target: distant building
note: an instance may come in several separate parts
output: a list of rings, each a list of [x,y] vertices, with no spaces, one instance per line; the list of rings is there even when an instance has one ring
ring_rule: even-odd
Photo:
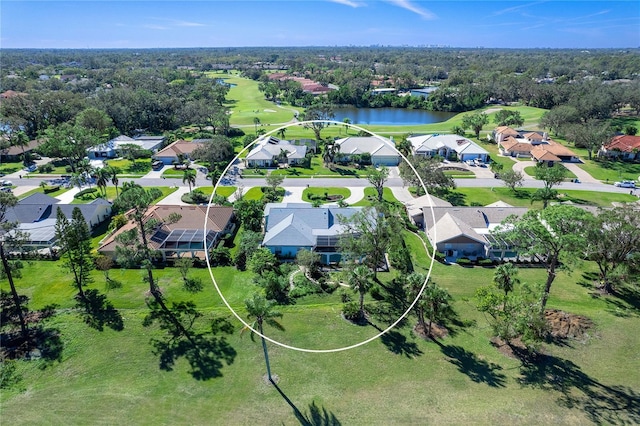
[[[401,158],[395,147],[394,143],[390,139],[372,136],[364,136],[366,137],[355,136],[336,140],[336,144],[340,146],[339,153],[348,161],[352,156],[367,153],[371,155],[371,163],[375,166],[397,166],[400,162]]]
[[[412,144],[413,154],[417,156],[431,157],[438,156],[448,159],[457,158],[458,161],[466,161],[478,159],[484,162],[488,162],[489,153],[484,149],[472,141],[456,134],[429,134],[410,137],[406,139]]]
[[[636,160],[640,159],[640,136],[632,135],[619,135],[613,137],[608,143],[602,146],[598,153],[599,157],[617,158],[625,160]]]

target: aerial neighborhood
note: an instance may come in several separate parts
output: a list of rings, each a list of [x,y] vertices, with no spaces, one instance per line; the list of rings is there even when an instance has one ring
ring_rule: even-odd
[[[131,423],[209,424],[212,418],[231,424],[339,424],[344,415],[345,424],[508,423],[634,424],[640,422],[640,376],[637,369],[640,260],[640,114],[637,52],[501,51],[494,53],[528,65],[526,70],[497,72],[500,61],[482,50],[391,50],[375,47],[285,51],[277,48],[209,49],[128,52],[10,50],[0,73],[0,243],[2,311],[0,350],[3,418],[19,418],[32,398],[34,406],[60,391],[62,412],[78,412],[72,424]],[[159,406],[155,416],[147,392],[164,397],[173,393],[181,409]],[[83,398],[71,396],[76,388],[88,394],[107,386],[115,397]],[[367,400],[365,390],[375,394],[355,418],[350,394]],[[409,407],[401,420],[383,409],[390,400]],[[34,414],[18,424],[45,424],[44,414]],[[484,406],[455,399],[463,390]],[[434,391],[431,404],[416,396],[427,388]],[[432,406],[464,416],[437,415]],[[212,401],[214,417],[201,410]],[[256,407],[240,409],[243,398]],[[90,376],[96,379],[90,389],[83,382]],[[552,407],[542,418],[539,406]],[[611,72],[612,57],[621,68]],[[539,68],[545,60],[558,66]]]

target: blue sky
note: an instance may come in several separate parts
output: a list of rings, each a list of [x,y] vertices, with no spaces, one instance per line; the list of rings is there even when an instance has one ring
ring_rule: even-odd
[[[554,48],[619,48],[640,47],[640,0],[611,1],[506,1],[500,0],[478,1],[447,0],[433,1],[395,0],[213,0],[187,1],[152,0],[142,1],[63,1],[1,0],[0,5],[0,48],[160,48],[183,47],[280,46],[304,46],[435,45],[459,47]]]

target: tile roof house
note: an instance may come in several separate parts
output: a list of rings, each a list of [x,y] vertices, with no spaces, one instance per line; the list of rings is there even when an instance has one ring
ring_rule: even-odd
[[[577,154],[564,146],[550,139],[546,132],[525,131],[523,130],[517,131],[505,126],[494,129],[494,137],[497,143],[501,155],[506,156],[522,158],[530,158],[535,161],[542,162],[550,164],[554,162],[579,162],[580,160]]]
[[[406,139],[411,143],[414,155],[427,157],[440,156],[446,159],[451,159],[455,157],[460,161],[465,161],[477,159],[488,162],[489,152],[470,140],[455,134],[429,134],[410,137]]]
[[[625,160],[636,160],[640,159],[640,136],[632,135],[619,135],[612,138],[607,144],[602,146],[597,155],[612,158],[619,158]]]
[[[7,222],[18,222],[18,230],[25,232],[28,241],[23,245],[27,249],[44,249],[53,247],[57,239],[55,235],[55,226],[57,218],[57,209],[60,208],[66,217],[71,220],[74,208],[79,208],[90,229],[93,229],[110,217],[111,213],[111,203],[103,199],[97,199],[87,204],[63,204],[57,199],[41,193],[35,193],[21,200],[13,207],[8,209],[6,213]]]
[[[244,160],[247,167],[269,167],[277,165],[279,162],[293,165],[301,163],[305,158],[308,148],[306,144],[301,142],[297,143],[269,136],[258,141],[247,155]]]
[[[352,156],[367,153],[371,154],[371,163],[375,166],[397,166],[400,162],[401,158],[400,154],[396,151],[395,146],[392,140],[385,138],[370,136],[364,137],[349,137],[336,140],[336,144],[340,147],[339,152],[347,160]]]
[[[356,207],[341,208],[333,206],[323,206],[315,208],[307,203],[270,203],[265,206],[265,233],[262,246],[267,248],[278,257],[287,258],[292,258],[296,256],[297,252],[303,249],[314,251],[320,254],[322,262],[326,264],[340,262],[341,256],[338,247],[339,238],[346,228],[340,222],[339,216],[349,217],[363,209]]]
[[[210,206],[207,216],[207,206],[154,205],[150,208],[143,219],[145,223],[152,219],[159,223],[148,238],[149,243],[153,249],[161,253],[163,261],[170,258],[190,257],[204,259],[206,255],[205,251],[211,249],[223,236],[232,232],[235,226],[233,221],[234,215],[232,207],[222,206]],[[126,231],[136,227],[135,222],[131,221],[102,241],[98,250],[101,254],[115,258],[117,244],[116,237]],[[178,214],[180,218],[176,221],[169,220],[172,214]],[[206,221],[206,232],[204,231]]]
[[[179,161],[179,157],[182,156],[186,159],[192,160],[192,155],[195,150],[204,145],[200,143],[183,140],[177,140],[159,151],[151,157],[152,159],[162,161],[166,165],[177,164]]]

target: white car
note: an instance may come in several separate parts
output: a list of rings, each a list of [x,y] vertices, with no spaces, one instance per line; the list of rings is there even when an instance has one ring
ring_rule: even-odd
[[[615,181],[614,186],[624,188],[634,188],[636,187],[635,182],[631,181],[622,181],[620,182],[616,182]]]
[[[13,185],[12,181],[8,180],[2,180],[1,182],[0,180],[0,185],[3,186],[7,187],[9,186],[13,186]]]

